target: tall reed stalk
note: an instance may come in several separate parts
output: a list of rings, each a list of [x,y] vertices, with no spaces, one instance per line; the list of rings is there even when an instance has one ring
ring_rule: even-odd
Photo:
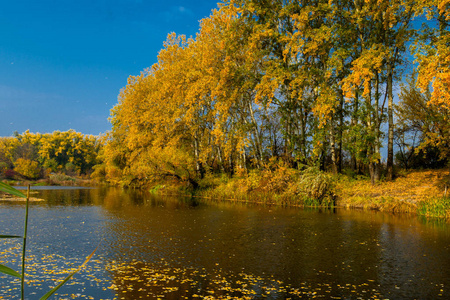
[[[24,299],[24,295],[25,277],[25,264],[26,252],[27,232],[28,224],[29,206],[30,190],[30,186],[29,184],[27,188],[26,205],[26,209],[24,227],[23,243],[22,252],[22,264],[21,275],[22,273],[21,280],[21,299]]]

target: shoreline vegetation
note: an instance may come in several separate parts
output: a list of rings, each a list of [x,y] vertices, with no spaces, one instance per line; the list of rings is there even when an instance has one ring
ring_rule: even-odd
[[[181,181],[175,178],[167,178],[163,181],[154,182],[140,188],[153,194],[164,195],[174,195],[194,197],[208,201],[218,201],[243,202],[252,204],[300,207],[340,208],[382,211],[392,213],[403,213],[414,214],[430,218],[439,218],[450,221],[450,173],[448,168],[417,170],[401,170],[397,172],[398,176],[392,181],[380,181],[373,185],[369,177],[362,175],[342,174],[334,175],[311,167],[301,171],[285,167],[279,167],[272,170],[253,170],[246,174],[242,173],[230,178],[224,174],[208,174],[198,182],[196,189],[187,181]],[[10,180],[5,182],[13,185],[52,186],[103,186],[107,184],[96,179],[90,179],[85,176],[70,176],[62,174],[55,174],[46,179],[32,181],[26,180]],[[0,201],[14,201],[21,200],[10,196],[0,194]],[[30,198],[30,201],[42,201],[42,199]]]
[[[370,178],[362,175],[352,176],[342,174],[334,175],[311,168],[302,171],[286,168],[277,172],[269,171],[254,171],[245,176],[230,178],[223,176],[207,176],[199,182],[199,187],[194,189],[188,184],[182,184],[177,180],[172,181],[168,180],[159,182],[152,185],[149,191],[154,194],[187,195],[204,199],[212,199],[216,201],[231,201],[270,205],[331,208],[335,207],[352,209],[373,210],[395,213],[404,213],[415,214],[432,218],[442,218],[450,221],[450,196],[447,190],[450,185],[450,174],[448,168],[436,169],[399,171],[397,177],[392,181],[382,181],[372,184]]]

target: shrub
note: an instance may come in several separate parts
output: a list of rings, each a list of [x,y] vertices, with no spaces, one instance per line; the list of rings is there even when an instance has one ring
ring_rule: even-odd
[[[55,174],[50,174],[49,179],[51,182],[56,183],[74,182],[75,182],[75,179],[67,175],[59,173]]]
[[[73,176],[78,175],[77,168],[72,162],[67,162],[69,163],[66,163],[65,167],[65,171],[67,175],[71,175]]]
[[[93,167],[93,171],[90,176],[91,179],[101,182],[106,180],[106,175],[107,173],[105,164],[98,164]]]
[[[149,190],[150,193],[153,194],[157,194],[159,190],[161,190],[165,188],[165,185],[161,185],[159,184],[155,186],[150,189]]]
[[[5,162],[0,162],[0,172],[3,173],[8,169],[8,164]]]
[[[245,184],[246,192],[250,192],[255,190],[259,188],[260,186],[260,180],[262,176],[260,171],[256,169],[250,171],[245,179]]]
[[[52,158],[47,160],[46,160],[43,165],[43,167],[47,170],[48,173],[55,172],[58,170],[58,164],[56,160],[57,159]]]
[[[273,169],[269,169],[264,171],[263,177],[264,187],[264,191],[269,192],[274,192],[278,194],[281,194],[287,190],[294,179],[296,175],[297,171],[289,167],[281,160]]]
[[[39,178],[41,169],[40,168],[38,164],[38,162],[27,159],[20,158],[16,160],[15,165],[15,171],[21,175],[29,179],[35,179]]]
[[[299,180],[297,183],[297,190],[298,194],[302,196],[305,204],[312,204],[315,206],[317,205],[330,206],[334,205],[334,199],[332,179],[330,175],[320,171],[317,167],[310,167],[303,171]]]
[[[8,169],[4,171],[4,175],[6,179],[14,179],[16,175],[16,172],[15,171],[11,169]]]

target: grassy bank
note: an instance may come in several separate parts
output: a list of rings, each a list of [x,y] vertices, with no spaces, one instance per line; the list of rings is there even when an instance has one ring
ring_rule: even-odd
[[[319,206],[330,207],[335,205],[335,196],[333,192],[333,181],[331,175],[321,172],[315,168],[310,168],[301,172],[297,170],[292,169],[281,166],[273,169],[261,170],[253,170],[247,174],[230,178],[226,176],[218,177],[210,176],[201,181],[199,190],[195,192],[195,196],[220,200],[243,201],[273,205],[296,206]]]
[[[199,182],[199,188],[194,191],[184,185],[165,182],[154,186],[151,191],[155,193],[190,193],[195,196],[218,201],[250,202],[270,205],[301,206],[343,207],[357,209],[376,210],[397,213],[408,213],[422,215],[428,217],[450,218],[450,199],[448,194],[444,197],[445,184],[449,185],[450,177],[448,169],[434,170],[401,171],[396,179],[390,182],[383,180],[372,186],[369,178],[359,176],[353,177],[342,175],[335,176],[322,172],[315,168],[310,168],[300,171],[281,166],[272,169],[260,170],[254,170],[246,174],[241,174],[230,178],[225,175],[208,175]]]
[[[448,169],[442,169],[438,170],[418,170],[406,172],[400,172],[398,177],[394,180],[390,182],[384,181],[380,182],[375,185],[371,184],[369,179],[361,178],[357,180],[342,176],[338,180],[336,186],[336,194],[338,195],[337,204],[344,207],[355,208],[372,209],[391,212],[404,212],[413,213],[430,217],[446,217],[450,219],[450,214],[449,195],[444,196],[445,185],[449,183],[450,178]]]

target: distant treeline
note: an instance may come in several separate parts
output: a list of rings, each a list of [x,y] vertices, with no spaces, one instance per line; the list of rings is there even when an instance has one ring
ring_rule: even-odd
[[[13,137],[4,137],[0,138],[0,176],[7,179],[16,179],[22,177],[26,179],[37,179],[46,177],[52,173],[61,173],[69,175],[90,175],[93,171],[93,167],[99,163],[98,158],[98,154],[102,146],[98,137],[90,135],[85,135],[71,130],[64,132],[56,131],[52,133],[45,133],[45,134],[25,132],[21,134],[16,132]]]
[[[208,173],[244,174],[250,169],[263,169],[277,160],[297,169],[310,165],[337,173],[347,168],[354,172],[368,174],[374,182],[385,176],[390,180],[394,175],[394,162],[403,167],[429,167],[442,166],[448,161],[450,149],[450,32],[450,0],[417,0],[269,1],[236,0],[223,2],[209,17],[202,20],[199,32],[193,39],[170,34],[158,56],[158,62],[137,76],[130,76],[127,86],[120,93],[119,102],[112,110],[112,130],[108,135],[104,151],[102,173],[109,182],[127,185],[142,184],[154,179],[175,178],[195,183]],[[383,140],[387,140],[387,158],[383,163],[380,152]],[[397,105],[393,102],[397,90],[400,101]],[[412,54],[417,64],[409,61]]]

